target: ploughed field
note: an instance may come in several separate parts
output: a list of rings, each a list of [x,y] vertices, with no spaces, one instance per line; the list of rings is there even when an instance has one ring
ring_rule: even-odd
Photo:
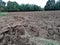
[[[36,12],[9,12],[5,14],[7,15],[3,16],[0,16],[0,45],[60,45],[59,43],[60,41],[60,11],[39,11],[41,12],[37,11],[38,12],[34,11]]]

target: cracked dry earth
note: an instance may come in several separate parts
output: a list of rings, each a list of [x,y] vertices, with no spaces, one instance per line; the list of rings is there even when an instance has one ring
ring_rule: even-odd
[[[41,38],[48,39],[55,40],[60,42],[60,11],[45,11],[47,12],[41,11],[43,12],[10,12],[6,14],[8,15],[4,16],[1,16],[0,19],[0,45],[45,45],[41,42],[39,41],[44,40]]]

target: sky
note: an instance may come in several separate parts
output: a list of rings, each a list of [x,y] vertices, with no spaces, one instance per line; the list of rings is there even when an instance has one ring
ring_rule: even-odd
[[[15,1],[19,3],[17,4],[35,4],[39,6],[43,7],[47,4],[45,3],[49,0],[10,0],[11,1]],[[8,2],[9,0],[4,0],[2,1]]]

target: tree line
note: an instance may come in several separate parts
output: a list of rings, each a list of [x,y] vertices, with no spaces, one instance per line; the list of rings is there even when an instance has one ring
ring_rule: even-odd
[[[42,8],[40,6],[33,4],[23,4],[19,5],[17,2],[13,2],[9,1],[8,0],[7,5],[4,1],[0,0],[0,11],[10,12],[21,11],[42,11]]]
[[[41,11],[46,10],[44,11],[56,10],[60,10],[60,0],[56,2],[54,1],[56,0],[48,0],[44,8],[40,8],[42,7],[34,4],[23,4],[19,5],[17,2],[13,2],[9,1],[6,3],[2,0],[0,0],[0,12],[13,12],[18,11],[16,12],[21,11]]]

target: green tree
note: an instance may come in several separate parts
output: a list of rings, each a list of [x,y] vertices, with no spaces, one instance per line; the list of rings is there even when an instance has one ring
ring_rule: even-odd
[[[13,2],[9,1],[7,3],[7,11],[10,11],[8,12],[13,11],[19,11],[19,4],[17,2]]]
[[[5,3],[6,4],[4,1],[0,0],[0,11],[3,11],[5,7]]]
[[[55,0],[48,0],[44,8],[46,10],[54,10]]]
[[[37,11],[41,11],[42,9],[40,6],[34,5],[34,10]]]
[[[60,10],[60,0],[55,4],[55,10]]]
[[[30,7],[29,4],[21,4],[20,7],[20,11],[28,11]]]
[[[21,4],[20,7],[20,11],[41,11],[43,9],[41,7],[36,5],[30,4]]]

